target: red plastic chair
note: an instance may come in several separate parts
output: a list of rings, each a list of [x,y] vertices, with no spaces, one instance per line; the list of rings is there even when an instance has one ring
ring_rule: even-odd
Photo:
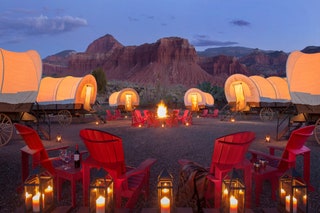
[[[252,156],[251,162],[255,162],[261,159],[265,159],[270,162],[268,168],[267,166],[267,171],[263,171],[262,173],[253,173],[253,178],[255,181],[255,186],[256,204],[260,204],[260,195],[262,191],[263,181],[267,180],[271,181],[272,189],[272,197],[275,201],[276,196],[276,192],[278,187],[278,181],[279,177],[283,175],[287,170],[296,167],[296,159],[298,155],[303,155],[304,159],[303,171],[304,173],[303,178],[312,190],[312,186],[310,184],[310,149],[304,145],[308,138],[313,135],[314,125],[302,127],[293,131],[292,132],[285,147],[268,146],[269,150],[269,154],[260,151],[254,150],[249,150]],[[281,156],[277,151],[281,151]]]
[[[203,109],[201,114],[198,116],[205,118],[207,118],[209,115],[209,110],[207,109]]]
[[[115,115],[113,115],[111,111],[107,109],[106,112],[106,120],[108,121],[115,120],[116,119]]]
[[[132,121],[131,126],[137,127],[141,126],[145,126],[144,125],[146,121],[145,118],[141,115],[141,111],[136,109],[137,110],[132,111]]]
[[[176,111],[172,111],[172,113],[170,117],[169,117],[165,120],[166,126],[171,127],[175,127],[179,125],[179,118],[178,120],[179,115],[179,111],[175,110]]]
[[[207,178],[209,180],[207,188],[205,194],[205,198],[207,207],[212,207],[209,206],[210,200],[214,199],[214,207],[219,209],[220,205],[221,199],[222,182],[224,177],[234,168],[239,169],[243,169],[244,171],[245,184],[247,189],[246,192],[247,208],[250,204],[251,190],[251,184],[252,166],[249,160],[246,159],[245,156],[251,143],[252,143],[255,138],[255,132],[245,131],[243,132],[239,132],[223,136],[215,140],[214,147],[211,164]],[[191,161],[185,160],[179,160],[179,163],[183,166]]]
[[[178,117],[178,119],[181,123],[185,125],[185,124],[189,123],[187,124],[192,124],[192,112],[191,114],[190,110],[186,109],[186,111],[185,109],[183,115]]]
[[[82,162],[83,170],[83,193],[85,206],[88,202],[88,192],[90,181],[90,168],[103,168],[108,172],[113,179],[114,183],[114,192],[117,208],[121,207],[122,198],[127,198],[125,208],[133,209],[138,199],[140,194],[143,194],[145,199],[148,199],[149,189],[150,170],[152,165],[156,162],[156,159],[150,158],[142,162],[138,167],[134,168],[127,167],[125,163],[125,158],[122,143],[122,139],[119,137],[104,131],[92,129],[82,129],[80,132],[80,136],[89,151],[89,157]]]
[[[117,119],[123,119],[124,117],[122,114],[120,109],[116,109],[114,112],[114,118]]]
[[[146,121],[148,127],[160,127],[161,125],[161,123],[159,119],[157,119],[156,114],[153,112],[149,112],[151,111],[147,112],[147,116]]]
[[[214,109],[213,114],[210,114],[210,117],[217,118],[219,114],[219,110],[218,109]]]
[[[58,194],[58,201],[61,197],[62,186],[62,182],[66,180],[65,178],[63,179],[59,178],[57,174],[59,169],[56,169],[64,164],[59,157],[49,157],[48,151],[55,151],[68,148],[68,146],[61,147],[52,149],[45,149],[41,140],[37,132],[33,129],[29,127],[16,123],[14,125],[16,129],[22,137],[26,143],[27,147],[23,147],[21,150],[22,172],[22,177],[23,183],[28,176],[29,172],[29,155],[32,155],[32,167],[34,168],[40,166],[50,172],[54,179],[54,185],[57,190]],[[69,179],[71,186],[72,206],[75,207],[76,205],[76,181],[82,179],[81,169],[80,171],[77,171],[78,177],[73,180]],[[68,175],[75,173],[71,168],[69,172],[66,171]],[[82,155],[87,152],[81,152],[80,154]]]

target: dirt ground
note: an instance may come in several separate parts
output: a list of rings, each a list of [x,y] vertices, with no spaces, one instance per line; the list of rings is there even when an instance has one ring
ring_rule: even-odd
[[[51,128],[51,141],[43,140],[45,147],[55,147],[63,145],[69,145],[72,151],[77,143],[81,151],[86,149],[79,136],[79,131],[84,128],[95,128],[103,130],[119,136],[123,139],[123,143],[126,161],[126,165],[137,166],[141,162],[147,158],[157,158],[156,164],[152,167],[150,181],[150,200],[142,205],[149,207],[156,206],[156,187],[157,177],[164,167],[173,175],[175,188],[178,181],[180,168],[178,162],[179,159],[188,159],[196,162],[206,167],[210,166],[212,152],[215,138],[228,134],[240,131],[252,131],[256,133],[256,138],[250,148],[267,151],[266,147],[270,145],[285,146],[287,140],[276,141],[276,120],[272,121],[263,122],[256,116],[250,115],[233,123],[212,118],[193,118],[193,125],[168,128],[163,128],[131,127],[131,118],[120,120],[110,121],[96,125],[94,117],[89,116],[85,118],[75,118],[70,126],[63,127],[53,121]],[[14,212],[23,205],[23,201],[21,192],[17,191],[17,187],[21,185],[21,161],[20,149],[25,146],[24,142],[19,135],[15,134],[9,144],[0,148],[0,212]],[[316,141],[314,137],[310,137],[306,144],[311,150],[311,183],[315,188],[318,193],[320,189],[320,146]],[[77,194],[77,201],[79,206],[82,206],[81,184]],[[62,143],[57,143],[54,138],[59,132],[62,136]],[[265,143],[265,137],[269,133],[271,136],[271,143]],[[302,170],[302,158],[298,160],[298,170]]]

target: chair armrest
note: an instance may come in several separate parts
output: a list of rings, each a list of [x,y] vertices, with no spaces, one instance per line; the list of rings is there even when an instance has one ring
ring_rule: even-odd
[[[66,149],[70,147],[68,146],[61,146],[61,147],[47,148],[46,149],[47,152],[51,151],[55,151],[63,149]]]
[[[275,151],[279,151],[283,152],[285,148],[284,147],[274,146],[268,146],[269,150],[269,154],[271,155],[275,155]]]
[[[251,150],[251,149],[247,151],[251,154],[252,158],[251,157],[250,161],[253,162],[258,160],[258,157],[262,157],[268,160],[277,160],[277,161],[281,160],[281,157],[276,156],[268,154],[267,153],[256,150]]]
[[[128,178],[132,176],[148,172],[153,164],[158,160],[151,158],[150,158],[148,159],[147,159],[141,163],[140,164],[139,166],[133,169],[132,169],[124,174],[120,176],[118,180],[123,181]]]

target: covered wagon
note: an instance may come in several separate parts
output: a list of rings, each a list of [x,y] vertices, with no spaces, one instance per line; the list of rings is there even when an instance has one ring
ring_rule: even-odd
[[[289,54],[287,61],[286,68],[286,72],[288,84],[292,102],[295,106],[297,110],[298,116],[294,116],[302,122],[304,122],[307,124],[316,124],[315,132],[315,136],[319,144],[320,142],[320,53],[304,53],[299,51],[295,51]]]
[[[132,88],[125,88],[121,90],[113,93],[112,93],[109,98],[109,105],[112,107],[116,107],[120,109],[128,112],[134,110],[138,105],[139,107],[140,98],[136,90]]]
[[[232,112],[241,112],[258,111],[261,119],[264,120],[270,120],[273,118],[274,112],[280,109],[287,108],[291,103],[291,99],[286,79],[277,76],[273,76],[266,78],[259,76],[255,75],[249,77],[242,74],[234,74],[229,77],[226,81],[224,86],[225,94],[228,104],[228,109]]]
[[[0,130],[0,146],[7,144],[10,140],[12,136],[14,127],[13,128],[13,123],[24,119],[34,119],[29,113],[37,97],[42,73],[42,62],[39,54],[35,50],[31,50],[24,52],[13,52],[2,49],[0,49],[0,123],[1,121]]]
[[[187,108],[194,112],[196,112],[206,107],[212,107],[214,104],[214,99],[212,95],[210,93],[204,92],[201,90],[197,88],[189,88],[191,89],[187,90],[184,96],[184,103],[186,107]]]
[[[89,74],[82,77],[76,77],[70,76],[58,78],[48,77],[44,77],[41,81],[39,90],[38,95],[36,99],[36,103],[33,107],[33,111],[35,111],[39,114],[44,113],[49,114],[58,115],[58,119],[59,123],[63,125],[69,125],[72,121],[72,116],[77,116],[80,114],[91,113],[93,112],[92,107],[96,100],[97,90],[97,85],[96,80],[94,76]]]

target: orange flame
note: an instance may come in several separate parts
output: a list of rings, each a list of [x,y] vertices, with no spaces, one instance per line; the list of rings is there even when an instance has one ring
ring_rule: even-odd
[[[159,105],[158,103],[158,105],[157,114],[158,118],[165,118],[167,115],[167,108],[165,104],[164,104],[162,100]]]

